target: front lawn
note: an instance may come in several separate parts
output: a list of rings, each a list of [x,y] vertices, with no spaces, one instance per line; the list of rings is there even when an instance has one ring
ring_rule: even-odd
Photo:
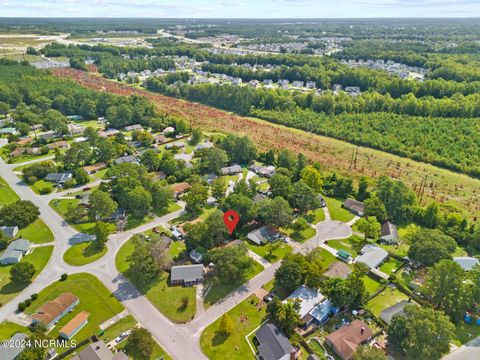
[[[131,214],[130,213],[127,217],[127,223],[124,229],[125,230],[127,230],[135,228],[141,225],[146,224],[152,221],[153,220],[152,216],[148,215],[141,217]]]
[[[166,272],[161,273],[151,284],[143,285],[135,274],[129,273],[129,256],[134,252],[134,245],[131,239],[121,247],[116,256],[116,263],[117,269],[125,275],[135,286],[141,293],[145,295],[156,308],[171,320],[175,322],[186,322],[190,320],[194,317],[196,309],[196,304],[195,287],[170,286],[169,281],[169,274]],[[182,298],[187,296],[188,300],[187,307],[183,306]]]
[[[299,232],[295,231],[289,227],[287,228],[281,228],[281,231],[284,233],[293,240],[294,240],[298,242],[303,242],[311,238],[316,234],[316,230],[310,226],[304,230]]]
[[[0,324],[0,341],[3,340],[9,339],[11,337],[15,334],[21,332],[30,335],[31,331],[27,328],[7,320]]]
[[[220,283],[212,282],[212,286],[207,294],[204,299],[204,304],[206,308],[212,305],[225,297],[234,290],[243,284],[237,283],[222,284]],[[255,261],[250,269],[247,274],[245,281],[249,280],[258,274],[265,268],[261,265]],[[205,283],[205,287],[209,287],[209,283]]]
[[[13,265],[8,265],[4,266],[0,266],[0,304],[4,304],[10,300],[26,287],[30,284],[28,283],[14,283],[10,281],[10,270]],[[36,248],[29,254],[22,258],[21,262],[29,262],[34,265],[36,271],[34,277],[36,277],[43,269],[47,263],[53,251],[53,246],[45,246]]]
[[[313,224],[317,224],[317,223],[325,220],[325,214],[323,208],[319,208],[315,210],[311,210],[307,213],[306,218]]]
[[[409,298],[408,296],[396,288],[397,287],[387,286],[385,290],[384,290],[374,298],[369,301],[366,305],[366,308],[374,315],[378,318],[383,310],[394,305],[399,302],[403,300],[408,300]]]
[[[20,199],[19,197],[7,183],[4,179],[0,177],[0,207],[6,205],[13,203]]]
[[[113,324],[106,329],[104,331],[100,338],[107,343],[115,338],[121,334],[121,333],[134,328],[138,322],[132,315],[128,315]]]
[[[325,200],[332,220],[338,220],[343,222],[347,222],[353,219],[354,215],[347,210],[342,207],[343,201],[344,200],[340,200],[333,198],[324,197]]]
[[[35,222],[20,230],[19,233],[20,237],[28,240],[34,243],[49,243],[54,241],[54,237],[52,232],[48,226],[40,219],[37,219]]]
[[[107,246],[103,246],[102,248],[99,248],[95,241],[87,241],[85,242],[79,243],[72,246],[64,253],[63,258],[65,262],[71,265],[78,266],[88,264],[97,260],[104,256],[107,251]]]
[[[337,250],[343,249],[348,252],[354,257],[358,254],[363,246],[367,243],[364,238],[356,235],[354,235],[346,239],[336,240],[327,240],[327,245]]]
[[[218,359],[241,360],[256,359],[247,342],[245,337],[255,329],[263,322],[266,315],[266,306],[264,305],[260,308],[256,306],[259,300],[253,295],[243,301],[227,313],[233,321],[234,324],[232,333],[226,336],[220,329],[221,317],[206,328],[201,335],[200,344],[203,351],[209,359]]]
[[[50,331],[49,337],[56,338],[60,329],[81,311],[86,311],[91,314],[88,319],[88,323],[74,336],[74,339],[80,340],[99,333],[99,325],[124,310],[122,305],[104,286],[95,276],[84,273],[72,274],[64,281],[58,281],[47,287],[40,292],[37,299],[24,311],[28,314],[32,314],[43,304],[54,299],[59,295],[65,292],[70,292],[79,298],[80,302],[73,311],[62,318],[54,328]]]
[[[327,250],[323,248],[316,248],[315,251],[316,259],[319,260],[319,261],[323,268],[324,269],[326,270],[328,266],[332,263],[337,260],[337,258]]]
[[[37,181],[31,185],[31,187],[34,192],[38,194],[47,194],[53,192],[53,191],[55,188],[53,184],[53,183],[42,180],[39,180]]]
[[[249,241],[246,241],[248,249],[254,252],[268,261],[272,263],[284,258],[288,254],[292,252],[292,248],[287,244],[281,241],[278,241],[278,247],[270,254],[267,253],[267,249],[266,245],[258,245],[253,243]]]

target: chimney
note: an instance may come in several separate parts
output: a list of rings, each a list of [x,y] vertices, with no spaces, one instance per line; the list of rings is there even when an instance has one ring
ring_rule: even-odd
[[[365,330],[365,327],[362,326],[361,329],[361,334],[363,334]]]
[[[296,358],[296,350],[291,350],[290,355],[290,360],[295,360]]]

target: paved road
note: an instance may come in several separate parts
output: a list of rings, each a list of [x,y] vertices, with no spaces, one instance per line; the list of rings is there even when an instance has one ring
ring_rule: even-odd
[[[446,360],[469,360],[480,359],[480,337],[477,337],[453,351],[442,359]]]
[[[133,234],[143,232],[156,226],[163,225],[182,214],[184,210],[180,210],[155,219],[151,222],[131,230],[117,233],[109,237],[107,254],[93,263],[77,267],[69,265],[63,261],[63,254],[73,244],[90,239],[89,235],[79,233],[68,225],[63,218],[49,206],[49,202],[54,198],[65,194],[65,192],[45,196],[37,195],[20,179],[12,172],[13,168],[23,164],[6,164],[0,158],[0,175],[22,199],[29,200],[39,207],[42,219],[51,229],[54,235],[54,250],[49,261],[39,276],[34,279],[33,283],[8,303],[0,308],[0,323],[6,319],[15,312],[18,302],[22,301],[33,293],[37,293],[50,284],[58,280],[62,273],[74,273],[85,272],[95,275],[119,300],[141,325],[148,329],[159,343],[174,359],[185,360],[201,360],[206,358],[201,351],[199,341],[202,330],[229,310],[252,294],[259,288],[273,279],[276,270],[280,266],[280,262],[272,264],[262,272],[217,303],[213,305],[187,324],[180,325],[172,323],[162,314],[126,279],[117,270],[115,264],[115,256],[119,249]],[[295,251],[305,252],[317,246],[321,246],[326,239],[346,238],[351,235],[351,230],[346,224],[337,221],[327,220],[316,225],[317,235],[302,245],[296,246]]]

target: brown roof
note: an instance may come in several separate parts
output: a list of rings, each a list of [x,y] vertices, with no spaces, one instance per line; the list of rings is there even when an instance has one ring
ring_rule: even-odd
[[[71,293],[61,293],[55,300],[49,301],[44,304],[38,309],[36,314],[34,314],[32,318],[37,321],[44,323],[46,325],[50,324],[55,318],[63,312],[74,303],[79,299]]]
[[[327,271],[325,271],[324,276],[331,278],[347,278],[348,276],[352,271],[349,266],[342,262],[337,261],[333,263],[327,268]]]
[[[169,140],[162,134],[157,134],[156,136],[155,134],[155,138],[154,136],[156,142],[159,143],[163,143]]]
[[[67,141],[59,141],[55,142],[52,143],[46,145],[49,149],[60,148],[68,147],[68,145]]]
[[[103,169],[107,167],[106,163],[102,162],[100,163],[99,163],[83,167],[83,171],[84,170],[88,173],[90,173],[98,171]]]
[[[176,194],[184,192],[186,190],[191,187],[191,185],[185,182],[181,183],[180,183],[174,186],[173,189]]]
[[[83,311],[79,313],[73,318],[64,326],[61,328],[60,333],[64,334],[69,337],[77,328],[87,320],[90,314],[91,313],[85,312],[87,311]]]
[[[357,348],[360,345],[367,340],[373,335],[373,331],[369,328],[367,324],[359,320],[354,320],[348,325],[344,326],[327,336],[325,340],[334,349],[338,356],[345,360],[351,359]]]
[[[19,139],[16,143],[21,146],[25,145],[33,141],[34,140],[30,137],[27,137]]]

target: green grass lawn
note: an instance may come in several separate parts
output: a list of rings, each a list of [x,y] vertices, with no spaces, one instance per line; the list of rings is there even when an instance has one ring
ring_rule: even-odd
[[[152,353],[149,360],[157,360],[161,359],[166,360],[171,360],[171,358],[160,346],[152,337],[152,340],[154,340],[154,345],[152,351]],[[140,357],[136,354],[127,354],[134,360],[145,360],[144,358]],[[118,345],[117,348],[121,350],[124,348],[127,343],[127,339]]]
[[[289,228],[281,228],[281,231],[284,233],[293,240],[299,242],[303,242],[311,238],[316,234],[316,230],[311,227],[309,227],[304,230],[300,232],[294,231],[293,229]]]
[[[371,295],[373,295],[382,285],[382,284],[368,276],[369,275],[366,275],[362,278],[367,292]]]
[[[19,156],[15,158],[11,158],[9,159],[9,163],[14,164],[25,162],[32,160],[42,159],[50,156],[54,154],[53,150],[52,152],[51,150],[49,153],[41,155],[32,155],[26,154]]]
[[[147,215],[143,217],[139,217],[132,214],[131,214],[127,216],[127,223],[124,229],[125,230],[127,230],[135,228],[141,225],[146,224],[152,221],[153,220],[152,216],[148,215]]]
[[[279,241],[278,244],[278,248],[273,251],[271,255],[267,254],[266,245],[258,245],[253,243],[249,241],[245,241],[247,242],[247,247],[254,252],[268,261],[272,263],[284,258],[288,254],[292,252],[292,248],[287,244],[283,242]]]
[[[327,244],[331,247],[338,250],[342,249],[350,253],[354,257],[358,254],[361,249],[367,242],[362,237],[354,235],[346,239],[336,240],[328,240]]]
[[[39,180],[37,181],[31,185],[32,190],[36,193],[38,194],[47,193],[51,193],[55,189],[55,185],[54,187],[53,183],[42,180]],[[47,192],[43,192],[46,191],[43,189],[48,189],[48,191]]]
[[[121,333],[134,328],[138,323],[132,315],[128,315],[110,326],[106,329],[105,329],[103,334],[101,338],[104,342],[108,342],[114,339],[121,334]]]
[[[173,242],[172,242],[168,250],[168,252],[170,256],[174,261],[181,257],[181,255],[183,255],[186,250],[186,246],[184,242],[182,241],[175,241]]]
[[[29,284],[12,283],[10,280],[10,270],[13,265],[8,265],[6,266],[0,266],[0,303],[4,304],[10,300],[14,297]],[[53,251],[53,246],[45,246],[43,247],[35,248],[32,252],[24,257],[20,262],[29,262],[33,264],[36,270],[35,277],[41,272],[47,263]]]
[[[0,207],[6,205],[13,203],[20,199],[19,197],[7,183],[4,179],[0,177]]]
[[[19,231],[20,237],[24,238],[34,243],[48,243],[54,241],[54,237],[52,232],[48,226],[40,219],[37,219],[35,222],[22,229]]]
[[[175,202],[170,202],[167,208],[168,209],[166,209],[162,211],[158,211],[154,212],[157,216],[162,216],[168,213],[180,210],[181,208],[182,207]]]
[[[408,253],[409,245],[404,242],[400,242],[399,244],[395,245],[379,244],[380,248],[381,247],[390,253],[394,254],[400,257],[404,257],[408,255]]]
[[[468,324],[463,321],[463,320],[458,324],[456,325],[454,333],[455,333],[455,338],[452,342],[459,346],[479,336],[480,336],[480,326],[476,325]]]
[[[65,262],[71,265],[78,266],[84,265],[95,261],[99,259],[104,256],[107,251],[107,245],[100,249],[97,245],[95,241],[89,241],[76,244],[72,246],[64,253],[63,258]]]
[[[58,281],[47,287],[40,292],[37,299],[24,311],[28,314],[33,314],[40,306],[46,302],[54,299],[63,292],[71,292],[80,299],[80,303],[75,307],[74,311],[64,316],[54,328],[49,333],[50,337],[56,338],[60,329],[81,311],[86,311],[90,313],[88,322],[73,338],[77,340],[81,340],[95,334],[99,334],[99,325],[124,310],[122,305],[103,285],[95,276],[84,273],[70,275],[65,281]]]
[[[398,260],[391,257],[389,257],[388,261],[387,261],[383,264],[380,266],[379,270],[389,275],[393,274],[402,264],[402,262]]]
[[[342,207],[343,201],[344,200],[340,200],[333,198],[324,197],[325,200],[331,216],[332,220],[338,220],[343,222],[347,222],[353,219],[354,215],[347,210]]]
[[[248,344],[245,337],[263,322],[266,314],[265,306],[259,308],[255,305],[259,300],[253,295],[243,301],[227,313],[234,322],[233,332],[227,336],[220,331],[220,325],[221,319],[218,319],[206,328],[201,335],[200,342],[202,349],[209,359],[218,359],[241,360],[256,359]]]
[[[22,332],[30,336],[31,332],[28,328],[27,328],[12,322],[8,321],[4,321],[4,322],[0,324],[0,341],[8,339],[15,334],[19,332]]]
[[[307,213],[306,218],[313,224],[317,224],[317,223],[325,220],[325,214],[323,208],[319,208],[315,210],[311,210]]]
[[[136,287],[139,291],[146,295],[146,296],[156,308],[171,320],[175,322],[186,322],[192,319],[195,314],[196,309],[195,288],[193,287],[169,286],[169,274],[164,272],[151,284],[147,286],[141,284],[136,276],[128,272],[129,266],[128,258],[134,252],[134,245],[131,239],[121,247],[116,256],[116,263],[117,269],[125,275]],[[188,297],[188,304],[186,308],[182,306],[182,297]]]
[[[320,263],[325,270],[329,265],[335,261],[337,261],[337,258],[332,254],[330,252],[323,248],[317,248],[316,250],[315,248],[316,259],[320,261]]]
[[[378,318],[381,312],[385,309],[403,300],[408,300],[408,296],[396,288],[391,287],[387,286],[388,287],[366,304],[366,308],[370,310],[374,316],[375,315]]]
[[[210,290],[204,299],[204,303],[205,307],[209,307],[226,296],[231,292],[240,286],[242,284],[234,283],[224,284],[214,283]],[[261,265],[254,261],[252,268],[248,271],[245,282],[252,278],[259,273],[265,269]],[[205,285],[208,286],[208,283]]]

